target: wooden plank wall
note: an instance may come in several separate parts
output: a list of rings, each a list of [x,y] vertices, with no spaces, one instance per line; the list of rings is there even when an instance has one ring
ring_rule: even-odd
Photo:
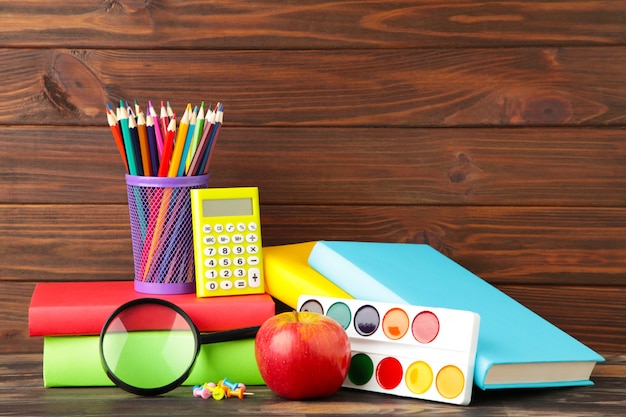
[[[132,260],[123,167],[106,122],[104,105],[120,100],[169,100],[179,113],[188,102],[225,102],[225,121],[211,169],[211,186],[259,186],[261,194],[264,244],[273,245],[325,239],[428,243],[513,296],[601,353],[622,352],[626,342],[626,57],[626,2],[617,1],[353,1],[280,0],[238,1],[0,1],[0,352],[41,352],[41,338],[28,338],[27,307],[36,281],[132,280]]]

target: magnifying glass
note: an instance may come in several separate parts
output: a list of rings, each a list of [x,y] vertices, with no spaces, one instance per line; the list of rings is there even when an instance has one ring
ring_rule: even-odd
[[[126,303],[117,308],[107,320],[102,329],[99,342],[101,360],[108,377],[119,387],[129,392],[140,395],[161,395],[181,385],[188,377],[202,345],[256,337],[259,326],[250,327],[218,332],[201,334],[188,315],[179,307],[168,301],[155,298],[139,298]]]

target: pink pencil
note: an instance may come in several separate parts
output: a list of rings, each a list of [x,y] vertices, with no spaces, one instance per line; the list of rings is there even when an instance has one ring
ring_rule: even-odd
[[[149,101],[149,105],[148,112],[153,122],[155,132],[157,147],[159,158],[163,157],[162,156],[164,143],[163,138],[164,131],[162,134],[158,117],[151,101]]]

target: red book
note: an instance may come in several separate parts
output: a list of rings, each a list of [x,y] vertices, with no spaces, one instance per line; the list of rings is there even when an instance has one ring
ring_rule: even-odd
[[[186,312],[200,331],[218,331],[260,325],[268,318],[275,314],[275,303],[269,294],[256,294],[198,298],[195,294],[158,295],[135,292],[133,281],[91,281],[81,282],[38,283],[34,290],[29,308],[29,330],[31,336],[80,335],[98,335],[107,319],[116,308],[131,300],[139,298],[160,298],[174,303]]]

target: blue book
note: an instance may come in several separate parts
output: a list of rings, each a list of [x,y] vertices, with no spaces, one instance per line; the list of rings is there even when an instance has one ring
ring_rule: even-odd
[[[353,297],[365,300],[449,308],[473,311],[480,315],[480,325],[474,377],[475,384],[482,389],[550,387],[593,385],[590,376],[596,363],[605,360],[599,354],[504,293],[428,245],[398,243],[331,241],[318,241],[312,249],[308,261],[310,266]]]

